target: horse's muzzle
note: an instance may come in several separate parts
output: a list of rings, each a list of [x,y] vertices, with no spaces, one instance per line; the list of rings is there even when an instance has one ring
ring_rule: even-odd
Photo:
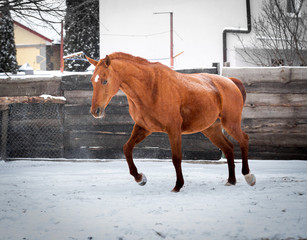
[[[93,116],[93,117],[98,118],[104,118],[105,116],[105,111],[104,107],[100,107],[92,108],[92,106],[90,111]]]

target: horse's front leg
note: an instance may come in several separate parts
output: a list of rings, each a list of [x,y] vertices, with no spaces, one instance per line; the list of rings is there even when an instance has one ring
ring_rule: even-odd
[[[184,184],[184,180],[182,172],[181,164],[182,160],[181,140],[182,139],[181,132],[181,131],[177,130],[179,131],[168,132],[172,153],[172,161],[175,168],[177,180],[176,178],[176,184],[172,191],[173,192],[179,192],[181,188],[182,188]]]
[[[139,143],[143,140],[149,135],[152,133],[150,132],[136,124],[135,123],[133,130],[129,139],[125,144],[123,148],[123,149],[130,172],[130,174],[134,177],[136,182],[140,185],[142,186],[146,184],[146,179],[145,175],[141,173],[139,174],[137,169],[133,161],[132,153],[133,151],[134,146]]]

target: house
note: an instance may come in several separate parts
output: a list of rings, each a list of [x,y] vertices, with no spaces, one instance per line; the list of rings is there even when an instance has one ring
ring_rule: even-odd
[[[45,36],[14,20],[14,27],[15,41],[17,53],[17,62],[19,66],[27,63],[35,70],[56,70],[60,68],[60,44],[53,44],[53,40]]]
[[[181,69],[211,67],[213,62],[224,63],[228,66],[236,67],[243,66],[251,66],[242,57],[242,45],[238,39],[239,36],[248,43],[252,36],[255,36],[253,27],[251,23],[259,14],[262,10],[263,0],[193,0],[189,1],[183,0],[100,0],[100,53],[102,58],[107,54],[117,51],[122,51],[143,57],[153,61],[159,61],[167,65],[171,65],[171,56],[173,56],[174,66],[175,69]],[[297,4],[299,0],[283,0],[289,7],[287,9],[291,15],[291,3]],[[303,7],[307,9],[307,1]],[[173,53],[171,54],[172,45],[173,43]]]

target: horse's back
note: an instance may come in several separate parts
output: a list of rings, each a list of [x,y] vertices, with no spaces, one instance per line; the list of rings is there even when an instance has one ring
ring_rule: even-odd
[[[213,75],[212,77],[212,81],[216,87],[218,89],[221,100],[221,106],[220,118],[223,119],[233,119],[233,121],[241,121],[241,117],[244,104],[246,96],[245,89],[241,81],[237,79],[234,80],[229,78],[223,77],[224,76]],[[238,88],[242,86],[242,89]]]
[[[200,76],[207,81],[212,81],[212,82],[219,92],[222,100],[225,104],[225,101],[229,102],[238,103],[238,105],[242,105],[245,101],[246,95],[245,89],[242,83],[239,79],[233,78],[229,78],[218,75],[212,74],[201,73]]]
[[[212,85],[216,90],[218,97],[219,95],[220,107],[220,116],[232,114],[241,116],[242,111],[246,96],[245,88],[240,80],[233,78],[228,78],[218,75],[211,74],[205,73],[198,74],[194,74],[192,76],[202,80],[204,86]]]

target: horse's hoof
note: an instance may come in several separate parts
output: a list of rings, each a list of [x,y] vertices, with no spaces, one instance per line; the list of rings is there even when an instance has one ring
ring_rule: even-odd
[[[147,182],[147,180],[146,176],[142,173],[139,174],[142,176],[141,181],[137,182],[140,186],[144,186]]]
[[[254,174],[247,173],[249,174],[244,175],[246,181],[250,186],[254,186],[256,183],[256,178]]]
[[[236,179],[234,178],[235,179],[230,179],[230,177],[225,185],[226,186],[232,186],[236,185]]]
[[[234,186],[235,184],[236,183],[231,183],[227,181],[227,183],[225,183],[225,186]]]

